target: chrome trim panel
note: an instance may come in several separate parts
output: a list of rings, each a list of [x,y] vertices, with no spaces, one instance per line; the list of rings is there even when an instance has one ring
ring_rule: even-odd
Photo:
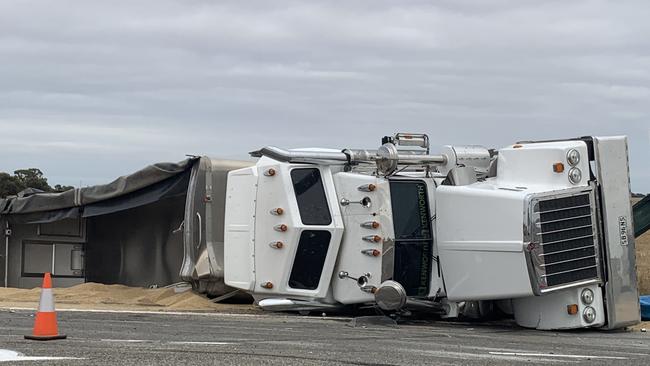
[[[640,321],[640,307],[637,283],[636,268],[635,244],[632,220],[632,210],[630,200],[629,167],[627,137],[594,137],[595,165],[597,178],[599,183],[602,208],[602,218],[604,233],[605,253],[604,258],[606,266],[605,299],[607,307],[607,329],[616,329],[635,324]]]
[[[269,311],[326,311],[339,309],[343,306],[336,304],[328,304],[310,300],[304,300],[280,298],[268,298],[259,301],[258,305],[264,310]]]
[[[382,254],[382,268],[381,281],[383,282],[392,279],[394,275],[394,268],[395,246],[395,242],[392,238],[388,238],[383,241]]]

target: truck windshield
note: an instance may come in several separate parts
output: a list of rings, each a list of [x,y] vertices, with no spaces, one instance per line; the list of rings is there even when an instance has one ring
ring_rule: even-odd
[[[304,225],[330,225],[332,220],[320,172],[318,169],[310,168],[296,169],[291,171],[292,181],[299,209],[301,220]]]
[[[390,184],[395,238],[395,251],[393,279],[403,285],[408,296],[426,296],[429,291],[431,268],[433,235],[432,234],[431,219],[426,184],[422,181],[412,181],[392,180]]]
[[[317,230],[306,230],[301,233],[301,235],[289,280],[289,286],[295,289],[300,289],[313,290],[317,289],[319,284],[327,254],[331,237],[331,233],[327,231]]]

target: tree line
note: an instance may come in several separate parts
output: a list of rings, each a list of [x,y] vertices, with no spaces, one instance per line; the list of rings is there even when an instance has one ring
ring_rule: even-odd
[[[13,175],[5,172],[0,172],[0,198],[4,198],[8,196],[16,195],[22,191],[29,188],[45,192],[62,192],[75,188],[72,186],[68,186],[57,184],[53,187],[49,185],[48,181],[41,170],[36,168],[30,168],[28,169],[22,169],[14,171]]]

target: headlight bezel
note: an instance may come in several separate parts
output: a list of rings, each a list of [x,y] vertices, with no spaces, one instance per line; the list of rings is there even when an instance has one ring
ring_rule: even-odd
[[[595,322],[597,315],[595,308],[590,306],[587,306],[583,311],[583,317],[584,321],[590,324]]]
[[[568,178],[570,182],[571,183],[575,185],[576,185],[582,182],[582,172],[578,167],[574,167],[569,170],[568,174]]]
[[[573,167],[577,166],[580,163],[581,159],[581,155],[579,151],[575,149],[570,149],[567,153],[566,157],[567,161],[568,164]]]
[[[592,305],[595,300],[595,295],[592,289],[586,288],[581,293],[580,297],[583,304],[588,305]]]

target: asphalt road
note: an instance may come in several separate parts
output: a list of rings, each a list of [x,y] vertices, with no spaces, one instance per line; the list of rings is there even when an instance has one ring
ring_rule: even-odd
[[[22,335],[30,333],[33,320],[32,312],[0,310],[0,350],[0,359],[20,359],[20,364],[69,365],[205,365],[221,364],[244,365],[248,364],[279,365],[293,364],[310,365],[420,365],[444,364],[454,365],[578,363],[602,365],[647,365],[650,361],[650,334],[637,332],[606,332],[592,331],[548,332],[525,330],[511,324],[487,324],[422,321],[396,326],[382,325],[359,321],[356,327],[350,325],[350,318],[312,317],[277,315],[180,314],[176,315],[117,313],[59,312],[59,328],[68,335],[68,340],[37,342],[24,340]],[[24,354],[17,357],[12,351]]]

